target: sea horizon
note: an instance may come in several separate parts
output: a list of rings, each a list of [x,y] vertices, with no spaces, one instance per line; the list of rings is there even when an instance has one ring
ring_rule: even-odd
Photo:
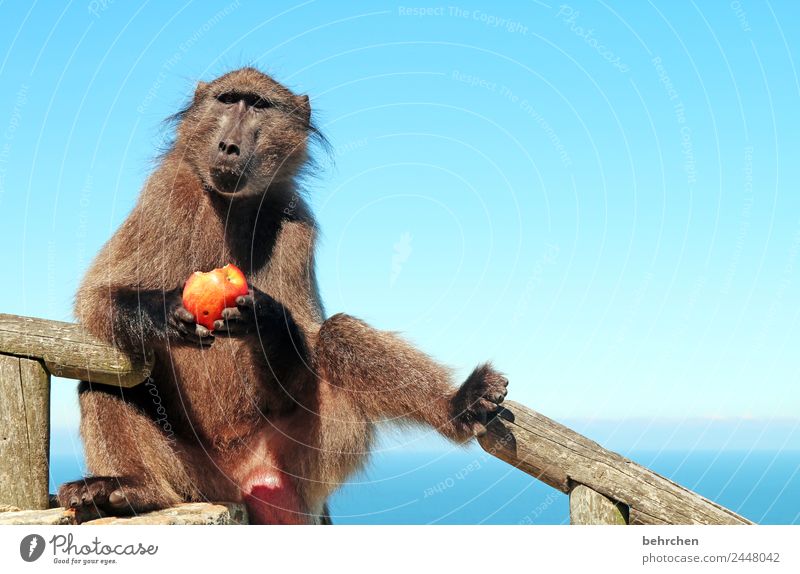
[[[488,454],[475,445],[465,448],[383,451],[373,455],[365,468],[339,489],[329,501],[334,524],[569,524],[568,496]],[[627,457],[723,506],[728,508],[759,524],[800,524],[800,450],[738,450],[725,451],[695,450],[643,450],[624,453]],[[59,453],[51,456],[51,493],[63,482],[76,479],[83,475],[85,467],[81,453]]]

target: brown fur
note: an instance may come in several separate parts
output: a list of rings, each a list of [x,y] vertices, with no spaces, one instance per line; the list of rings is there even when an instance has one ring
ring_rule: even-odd
[[[311,127],[308,98],[295,95],[263,73],[246,67],[198,87],[191,107],[182,114],[176,142],[148,181],[134,210],[99,254],[78,291],[75,314],[90,332],[129,351],[154,349],[156,360],[153,376],[146,384],[127,390],[80,383],[81,427],[91,477],[63,485],[59,493],[61,505],[116,514],[138,512],[192,500],[242,500],[250,480],[264,469],[277,469],[293,481],[302,500],[301,521],[316,523],[327,521],[326,500],[345,479],[363,465],[371,446],[374,423],[385,420],[430,425],[452,440],[463,442],[480,432],[505,395],[506,380],[487,365],[477,368],[460,389],[453,388],[450,372],[392,333],[378,331],[342,313],[325,320],[314,273],[315,220],[295,188],[295,176],[307,159],[306,144]],[[280,312],[262,316],[254,310],[254,325],[242,334],[201,334],[202,343],[174,328],[170,318],[183,282],[193,271],[217,268],[231,262],[243,269],[258,301]],[[233,193],[220,192],[208,170],[218,161],[217,141],[236,128],[246,157],[230,168],[248,182]],[[273,103],[264,111],[241,107],[238,113],[214,99],[229,92],[257,94]],[[241,126],[230,126],[230,117],[243,118]]]

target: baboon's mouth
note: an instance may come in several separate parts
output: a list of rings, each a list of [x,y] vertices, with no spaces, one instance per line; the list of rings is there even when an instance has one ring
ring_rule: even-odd
[[[247,176],[242,173],[237,173],[227,169],[215,168],[210,169],[212,182],[215,189],[223,193],[233,193],[245,187],[247,180]]]

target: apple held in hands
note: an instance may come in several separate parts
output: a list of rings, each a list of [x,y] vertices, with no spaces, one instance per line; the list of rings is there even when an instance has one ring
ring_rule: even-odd
[[[222,268],[214,271],[221,271],[224,279],[224,299],[225,307],[236,307],[236,299],[241,296],[248,294],[249,288],[245,276],[241,270],[232,264],[228,264]]]
[[[235,307],[237,297],[247,295],[249,288],[242,270],[231,264],[207,272],[194,272],[185,283],[182,298],[183,306],[195,316],[197,323],[213,331],[214,322],[222,317],[222,310],[227,307]]]

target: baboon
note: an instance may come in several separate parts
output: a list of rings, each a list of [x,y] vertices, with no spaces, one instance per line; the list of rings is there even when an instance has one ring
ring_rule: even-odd
[[[60,486],[59,503],[79,513],[121,515],[144,512],[187,501],[244,501],[252,523],[328,523],[326,502],[333,491],[364,464],[372,443],[375,423],[390,420],[430,425],[452,441],[464,442],[483,431],[505,397],[508,381],[487,363],[477,367],[460,387],[453,386],[451,372],[394,334],[375,329],[344,313],[325,318],[316,280],[314,262],[316,222],[300,190],[299,178],[309,159],[309,140],[316,135],[308,97],[298,95],[255,68],[242,68],[208,83],[199,82],[189,106],[178,114],[175,140],[147,181],[132,212],[96,257],[76,295],[75,315],[88,331],[130,353],[154,353],[153,375],[142,385],[130,389],[80,382],[81,434],[90,476]],[[227,309],[209,332],[181,304],[182,285],[192,272],[220,267],[231,262],[242,269],[252,290]]]

